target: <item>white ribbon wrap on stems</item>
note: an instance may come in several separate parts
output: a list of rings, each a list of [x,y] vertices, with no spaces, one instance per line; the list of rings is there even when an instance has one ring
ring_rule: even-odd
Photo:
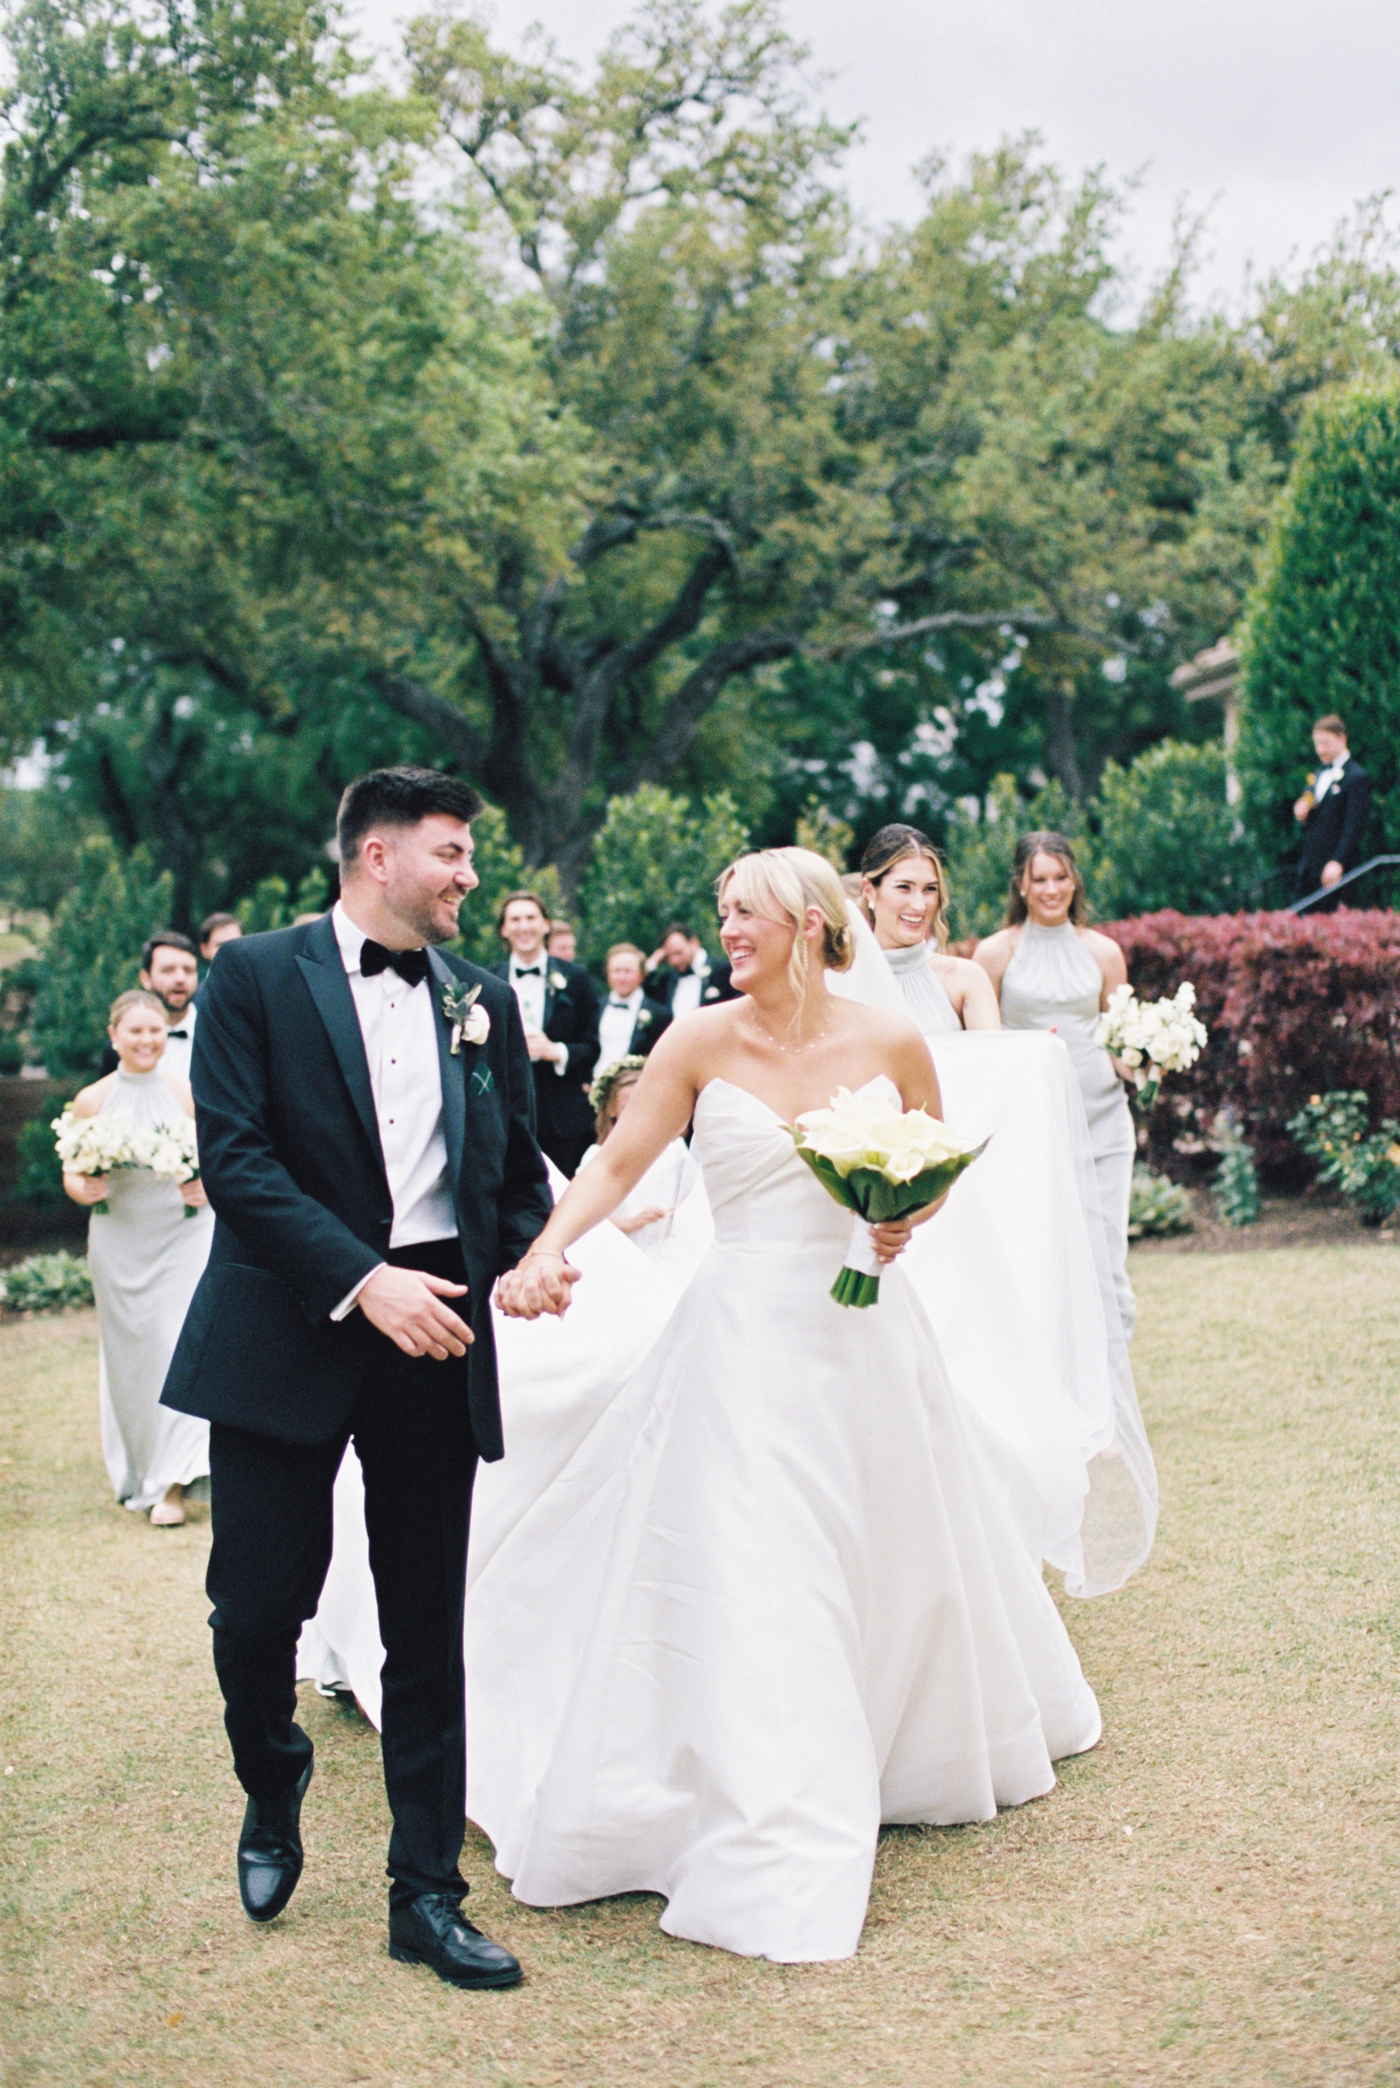
[[[883,1267],[875,1250],[871,1228],[864,1219],[857,1216],[853,1219],[851,1237],[844,1265],[860,1274],[877,1278],[881,1275]]]

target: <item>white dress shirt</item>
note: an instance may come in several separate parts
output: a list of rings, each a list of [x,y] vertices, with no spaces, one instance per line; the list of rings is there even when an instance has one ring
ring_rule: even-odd
[[[708,956],[702,951],[697,955],[690,968],[679,976],[672,999],[671,1008],[673,1020],[694,1011],[701,1005],[705,985],[710,975]]]
[[[526,1028],[543,1032],[545,1019],[546,975],[553,962],[542,949],[539,956],[526,967],[513,953],[509,962],[509,981],[516,995],[523,1024]],[[567,1071],[567,1055],[563,1060],[554,1059],[554,1071],[559,1075]]]
[[[333,915],[334,929],[355,1004],[366,1055],[393,1210],[390,1245],[396,1248],[457,1236],[447,1176],[448,1157],[442,1126],[441,1068],[431,978],[410,986],[391,967],[369,978],[360,971],[360,956],[366,937],[337,902]]]
[[[1341,780],[1348,756],[1322,769],[1316,776],[1313,787],[1314,804],[1320,803],[1334,786]]]
[[[625,1000],[610,994],[601,1012],[599,1025],[600,1049],[596,1071],[600,1074],[630,1052],[637,1013],[644,997],[640,985]]]
[[[192,1002],[176,1018],[167,1017],[170,1025],[165,1051],[160,1062],[162,1073],[184,1080],[189,1080],[193,1035],[197,1012]]]

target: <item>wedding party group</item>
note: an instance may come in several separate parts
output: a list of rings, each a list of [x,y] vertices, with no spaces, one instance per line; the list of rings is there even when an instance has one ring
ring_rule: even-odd
[[[194,942],[157,936],[110,1014],[111,1070],[79,1094],[57,1129],[67,1193],[89,1207],[104,1449],[117,1496],[158,1524],[182,1520],[187,1488],[209,1488],[212,1651],[244,1813],[235,1870],[246,1916],[272,1922],[297,1889],[314,1747],[297,1719],[297,1683],[352,1694],[379,1730],[390,1814],[388,1952],[466,1989],[517,1985],[522,1965],[463,1914],[465,1823],[478,1824],[519,1901],[548,1909],[635,1891],[660,1895],[668,1935],[784,1964],[849,1958],[859,1946],[882,1824],[978,1822],[1052,1792],[1057,1762],[1096,1746],[1102,1718],[1044,1572],[1082,1599],[1120,1588],[1152,1548],[1157,1481],[1133,1386],[1126,1228],[1136,1135],[1130,1094],[1191,1055],[1190,999],[1138,1009],[1118,944],[1092,929],[1071,844],[1049,831],[1020,837],[1003,928],[963,957],[947,951],[948,876],[934,843],[905,823],[874,834],[855,879],[803,847],[760,849],[717,869],[715,920],[609,950],[604,999],[536,892],[513,892],[500,907],[501,963],[477,968],[452,951],[473,892],[474,790],[435,769],[373,770],[345,789],[337,818],[340,893],[329,913],[255,936],[220,916],[201,985]]]

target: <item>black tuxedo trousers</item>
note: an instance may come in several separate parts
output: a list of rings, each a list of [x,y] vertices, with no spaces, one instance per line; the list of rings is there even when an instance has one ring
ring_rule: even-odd
[[[304,1446],[214,1422],[210,1442],[213,1542],[207,1578],[215,1661],[237,1776],[251,1797],[268,1800],[294,1785],[312,1759],[312,1742],[296,1722],[295,1652],[302,1627],[316,1609],[332,1555],[332,1488],[347,1440],[353,1441],[363,1469],[370,1555],[384,1647],[382,1745],[385,1784],[393,1821],[388,1861],[391,1906],[426,1891],[466,1891],[459,1867],[465,1815],[463,1608],[471,1494],[478,1454],[470,1423],[466,1359],[409,1358],[355,1312],[347,1326],[364,1366],[350,1418],[329,1441]],[[390,1251],[390,1261],[461,1282],[464,1264],[458,1242],[446,1240]]]

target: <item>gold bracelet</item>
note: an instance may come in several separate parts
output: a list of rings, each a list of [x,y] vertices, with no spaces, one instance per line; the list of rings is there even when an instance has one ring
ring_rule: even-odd
[[[544,1249],[532,1247],[521,1260],[521,1267],[525,1260],[543,1255],[553,1256],[562,1260],[566,1258],[564,1251]]]

